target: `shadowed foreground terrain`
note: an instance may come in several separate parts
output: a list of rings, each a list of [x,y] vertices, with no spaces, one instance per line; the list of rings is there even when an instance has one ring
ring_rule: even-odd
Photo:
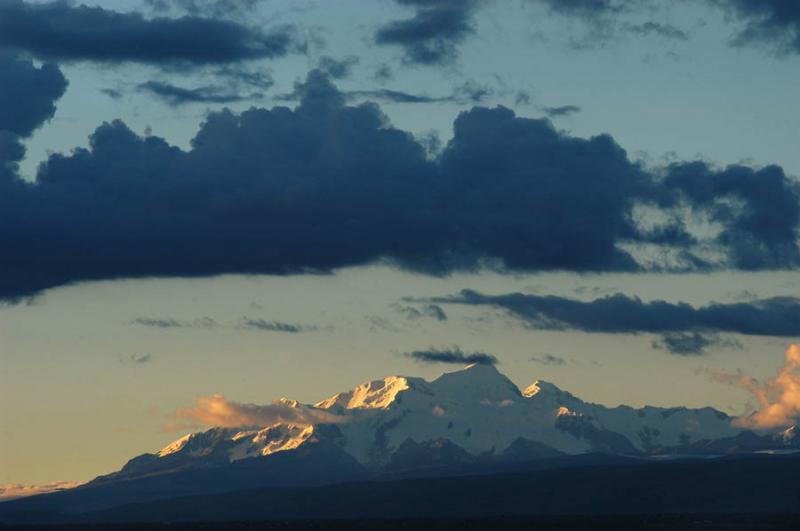
[[[487,530],[510,531],[534,530],[539,531],[575,531],[579,530],[616,531],[682,531],[686,530],[709,531],[766,531],[790,529],[800,529],[800,515],[773,515],[727,514],[721,515],[585,516],[500,517],[491,518],[390,519],[386,520],[321,520],[212,523],[208,522],[147,524],[22,526],[18,529],[52,531],[98,531],[108,529],[114,531],[165,530],[172,531],[188,531],[192,530],[209,531],[286,531],[291,530],[306,531],[372,530],[379,531],[410,530],[454,531]],[[0,531],[4,531],[18,528],[0,524]]]
[[[572,515],[592,515],[594,529],[691,529],[694,521],[710,522],[697,529],[781,529],[788,522],[800,522],[800,455],[754,456],[653,463],[591,465],[525,472],[453,477],[434,477],[389,481],[363,481],[315,487],[262,488],[196,496],[187,496],[125,504],[98,510],[69,513],[75,501],[68,492],[0,504],[0,520],[7,523],[76,524],[118,523],[173,522],[169,529],[180,529],[179,522],[195,522],[185,529],[201,527],[201,522],[226,522],[220,527],[206,526],[210,529],[232,529],[230,522],[286,522],[284,529],[359,529],[343,521],[373,520],[360,525],[381,529],[382,520],[399,520],[386,528],[420,528],[412,523],[416,519],[434,519],[422,528],[462,529],[458,521],[471,521],[480,527],[492,518],[507,517],[528,518],[499,524],[501,529],[524,528],[532,522],[549,522],[558,529],[575,529],[588,519]],[[243,524],[241,529],[282,529],[279,523]],[[717,515],[693,518],[680,515]],[[60,499],[63,504],[46,504]],[[740,514],[753,516],[724,516]]]

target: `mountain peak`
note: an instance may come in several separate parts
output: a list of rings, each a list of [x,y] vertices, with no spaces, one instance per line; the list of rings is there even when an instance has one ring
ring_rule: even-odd
[[[522,394],[527,398],[530,398],[537,395],[553,395],[563,393],[563,391],[555,385],[549,382],[542,380],[536,380],[524,390]]]
[[[521,393],[515,384],[498,370],[494,365],[484,364],[471,364],[460,370],[444,373],[432,382],[431,386],[438,390],[459,391],[466,395],[479,396],[483,398],[514,398],[519,397]]]
[[[344,393],[340,393],[315,404],[315,407],[326,409],[385,409],[393,403],[398,395],[404,391],[424,385],[424,381],[418,378],[398,376],[391,376],[380,380],[374,380],[363,383],[352,390]]]

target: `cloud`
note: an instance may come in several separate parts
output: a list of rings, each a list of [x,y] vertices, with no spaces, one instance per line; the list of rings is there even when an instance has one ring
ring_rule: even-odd
[[[262,318],[256,318],[244,317],[237,323],[226,324],[209,317],[204,317],[189,321],[182,321],[172,318],[159,318],[137,317],[131,321],[132,324],[163,329],[176,328],[208,329],[221,328],[294,333],[299,333],[317,330],[317,327],[312,325],[294,324],[277,321],[269,321]]]
[[[422,318],[432,318],[438,321],[446,321],[448,318],[446,313],[439,305],[433,304],[427,304],[420,307],[397,305],[396,309],[405,316],[408,320],[414,320]]]
[[[351,55],[338,59],[328,56],[322,56],[318,61],[317,68],[334,79],[342,79],[347,78],[351,75],[353,67],[359,63],[359,58],[356,56]]]
[[[664,185],[670,189],[676,191],[695,213],[722,227],[715,239],[720,248],[725,250],[733,267],[744,270],[796,267],[800,262],[800,248],[797,243],[800,223],[800,194],[797,183],[790,181],[779,166],[768,166],[758,170],[740,165],[730,166],[722,170],[714,170],[704,162],[675,163],[667,168]]]
[[[457,115],[451,140],[432,158],[424,141],[391,125],[376,103],[347,104],[348,94],[339,91],[326,74],[315,70],[295,89],[300,102],[296,107],[252,108],[237,115],[227,109],[209,114],[186,151],[154,135],[138,136],[119,120],[99,126],[90,137],[89,147],[50,156],[39,166],[34,184],[21,178],[12,164],[6,164],[0,190],[0,300],[12,301],[52,287],[81,281],[157,277],[201,277],[222,274],[274,274],[327,273],[346,266],[385,263],[411,271],[437,275],[458,271],[525,272],[563,270],[579,272],[797,268],[800,262],[797,240],[799,197],[797,187],[777,166],[755,169],[737,165],[718,170],[700,162],[677,164],[651,171],[630,160],[625,151],[608,134],[584,139],[556,129],[549,120],[517,117],[511,109],[475,107]],[[719,230],[714,234],[690,233],[688,220],[705,219]],[[16,157],[22,146],[11,137],[0,135],[0,152]],[[638,215],[645,206],[656,214]]]
[[[366,99],[383,102],[405,104],[422,104],[445,103],[467,104],[481,102],[493,95],[491,88],[472,81],[467,81],[453,88],[452,92],[448,95],[435,96],[421,93],[413,93],[385,88],[338,91],[339,96],[346,101],[361,100]],[[288,93],[277,95],[274,99],[278,101],[301,101],[306,95],[307,83],[297,82],[293,90]]]
[[[427,350],[415,351],[405,353],[404,355],[420,363],[429,364],[437,363],[494,365],[498,363],[497,357],[483,352],[465,353],[458,347],[450,347],[452,348],[438,349],[432,348]]]
[[[252,15],[259,4],[266,0],[145,0],[145,4],[158,13],[176,12],[182,14],[212,18],[241,18]]]
[[[529,359],[532,361],[543,365],[556,366],[562,366],[566,364],[566,360],[560,356],[556,356],[547,354],[540,356],[534,356]]]
[[[625,30],[636,35],[645,36],[655,35],[663,38],[681,40],[688,40],[688,34],[684,31],[670,24],[659,23],[657,22],[649,21],[641,24],[627,24],[624,26]]]
[[[83,484],[83,482],[63,481],[57,481],[55,482],[38,485],[29,485],[13,483],[0,484],[0,501],[8,501],[12,499],[60,491],[74,488]]]
[[[67,80],[57,66],[47,63],[38,68],[28,59],[19,58],[12,55],[0,53],[0,128],[21,137],[26,137],[54,115],[56,110],[55,103],[64,93],[67,87]]]
[[[736,46],[741,46],[757,44],[766,44],[781,54],[800,54],[800,3],[790,0],[709,0],[712,4],[720,6],[736,16],[745,25],[732,42]]]
[[[172,318],[160,318],[138,317],[130,321],[134,324],[150,327],[161,328],[214,328],[220,326],[218,322],[209,317],[204,317],[196,319],[192,321],[182,321]]]
[[[706,354],[708,347],[715,346],[741,348],[741,344],[734,340],[724,339],[717,334],[713,333],[685,332],[664,333],[659,340],[652,342],[652,348],[659,350],[664,349],[673,354],[687,356],[697,356]]]
[[[230,87],[210,85],[193,88],[186,88],[174,85],[170,83],[158,81],[147,81],[137,86],[137,90],[152,94],[172,106],[177,106],[194,103],[227,103],[262,98],[264,94],[258,93],[243,94]]]
[[[577,113],[582,110],[580,106],[574,105],[563,105],[565,106],[549,107],[540,107],[540,109],[548,116],[552,118],[558,117],[569,116]]]
[[[311,326],[287,323],[276,321],[269,321],[259,318],[244,318],[241,322],[241,328],[264,331],[268,331],[292,333],[298,333],[316,330],[316,327]]]
[[[475,0],[395,0],[400,4],[414,7],[416,12],[412,18],[390,22],[379,28],[374,36],[378,45],[396,45],[402,47],[405,53],[405,60],[410,63],[426,65],[440,65],[454,62],[458,55],[458,46],[474,31],[472,17],[479,2]]]
[[[275,58],[287,55],[295,45],[292,32],[286,28],[267,33],[236,22],[195,16],[183,16],[179,18],[147,18],[136,12],[122,12],[59,1],[40,3],[29,3],[22,0],[0,0],[0,50],[5,49],[28,53],[40,59],[55,61],[93,61],[109,63],[134,62],[162,65],[182,63],[199,64],[221,64],[253,59]]]
[[[141,354],[131,354],[125,361],[135,364],[144,364],[148,363],[153,360],[152,354],[148,353],[143,353]]]
[[[592,19],[598,17],[620,13],[634,3],[629,0],[532,0],[546,5],[553,12],[558,14]]]
[[[714,303],[698,308],[682,302],[672,303],[661,300],[648,302],[619,293],[586,302],[552,295],[545,296],[516,293],[501,295],[485,295],[472,290],[462,290],[459,294],[443,297],[433,297],[424,301],[439,304],[462,304],[476,306],[491,306],[503,310],[522,321],[527,328],[547,330],[577,330],[596,333],[666,333],[695,331],[712,332],[732,332],[748,335],[790,337],[800,335],[800,298],[790,297],[780,297],[728,304]]]
[[[189,428],[195,428],[199,425],[229,428],[252,427],[264,427],[279,423],[290,423],[304,425],[323,423],[336,423],[346,421],[346,416],[333,414],[329,411],[299,404],[293,401],[279,400],[267,405],[246,404],[227,400],[223,395],[216,394],[196,398],[194,407],[176,409],[172,415],[174,422],[164,427],[168,431],[177,431]]]
[[[751,393],[758,402],[759,408],[755,413],[736,419],[736,424],[742,427],[767,429],[772,428],[790,426],[800,422],[800,344],[791,344],[785,352],[785,363],[775,377],[768,379],[762,383],[755,378],[739,372],[734,374],[712,371],[708,371],[714,381],[731,385],[742,388]]]

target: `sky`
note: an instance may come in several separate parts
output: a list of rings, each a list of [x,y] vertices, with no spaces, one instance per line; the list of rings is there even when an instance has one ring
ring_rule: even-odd
[[[432,378],[470,362],[493,363],[521,388],[543,378],[589,401],[611,405],[714,406],[757,430],[800,419],[799,365],[788,345],[800,341],[800,5],[790,0],[341,0],[125,0],[86,2],[0,0],[0,483],[37,484],[92,479],[186,434],[175,413],[217,393],[236,403],[266,404],[281,396],[312,403],[368,380],[399,374]]]

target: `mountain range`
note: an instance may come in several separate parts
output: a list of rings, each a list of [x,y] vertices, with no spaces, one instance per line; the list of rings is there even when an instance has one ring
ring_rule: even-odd
[[[554,470],[622,470],[654,466],[657,473],[631,480],[633,485],[679,466],[708,467],[738,459],[760,466],[771,458],[784,459],[795,469],[800,460],[782,455],[800,451],[800,430],[795,426],[758,433],[736,427],[733,418],[713,408],[608,407],[586,402],[548,382],[537,380],[522,391],[492,365],[476,364],[429,381],[419,378],[394,376],[368,382],[311,405],[284,398],[272,403],[283,419],[268,425],[231,428],[216,427],[184,436],[155,453],[147,453],[131,459],[122,468],[73,489],[0,503],[0,521],[58,521],[128,514],[135,504],[161,504],[188,497],[220,497],[228,501],[232,492],[250,492],[239,500],[249,499],[260,489],[273,489],[266,494],[280,500],[288,489],[319,489],[331,485],[365,485],[378,482],[377,494],[389,482],[433,482],[456,476],[486,483],[509,474],[546,474]]]

